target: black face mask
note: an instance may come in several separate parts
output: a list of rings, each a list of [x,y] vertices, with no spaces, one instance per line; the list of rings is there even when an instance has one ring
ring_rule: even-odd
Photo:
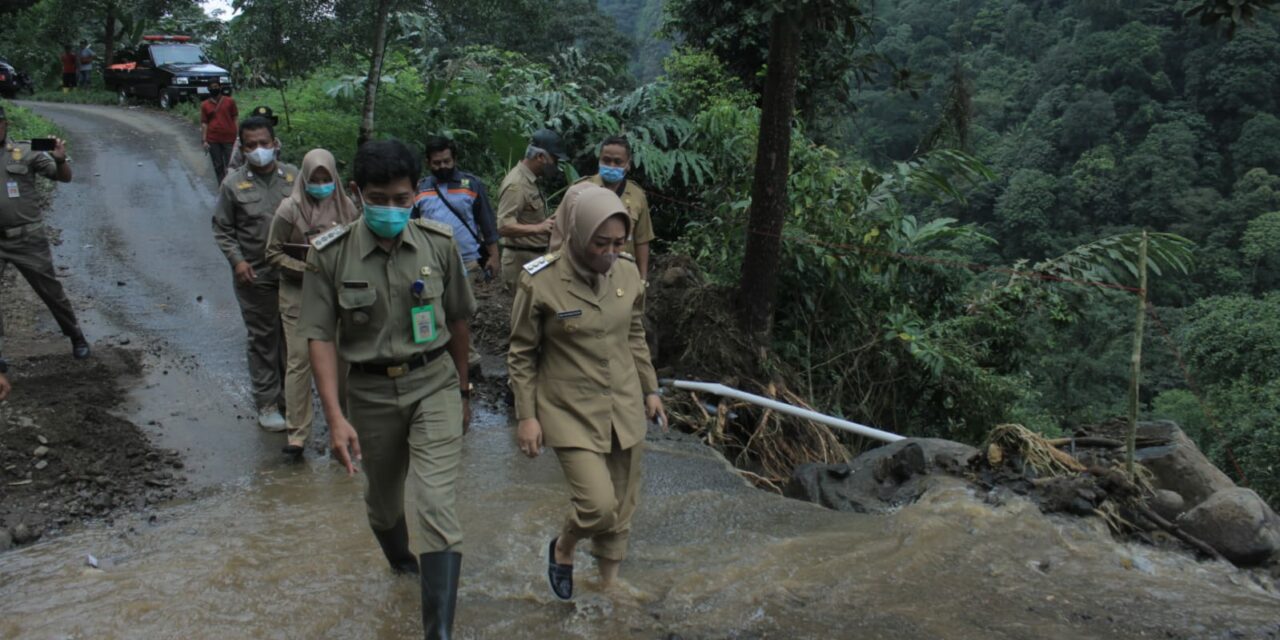
[[[436,178],[437,182],[444,183],[450,181],[455,173],[453,168],[448,169],[438,169],[432,171],[432,175]]]

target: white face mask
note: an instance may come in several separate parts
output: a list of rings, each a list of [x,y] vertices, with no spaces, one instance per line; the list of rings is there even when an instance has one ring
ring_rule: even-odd
[[[276,152],[274,148],[270,147],[260,147],[245,154],[248,162],[252,165],[260,168],[268,166],[274,162],[276,158]]]

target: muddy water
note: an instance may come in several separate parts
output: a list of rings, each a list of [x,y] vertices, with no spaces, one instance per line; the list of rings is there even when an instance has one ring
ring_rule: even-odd
[[[604,595],[585,584],[574,604],[553,602],[543,579],[541,551],[564,509],[565,494],[553,459],[520,460],[504,423],[490,416],[468,436],[461,511],[467,532],[458,638],[713,638],[1107,638],[1111,637],[1260,638],[1280,632],[1280,598],[1227,566],[1190,563],[1180,556],[1111,542],[1076,523],[1049,521],[1021,502],[991,509],[955,490],[945,490],[890,517],[836,514],[748,489],[697,444],[654,442],[647,460],[647,484],[631,557],[624,567],[625,588]],[[139,521],[83,532],[0,557],[0,638],[409,638],[417,635],[418,595],[413,581],[390,576],[365,525],[357,480],[349,480],[323,462],[260,471],[238,488],[162,512],[155,523]],[[86,567],[87,553],[95,554],[103,570]],[[580,573],[590,574],[588,559],[579,556]]]
[[[701,445],[670,439],[650,443],[644,495],[622,588],[603,594],[586,583],[590,562],[580,555],[580,591],[575,603],[554,602],[545,584],[543,550],[564,512],[567,497],[553,457],[529,461],[517,455],[504,415],[485,410],[467,440],[460,510],[467,533],[458,638],[1263,638],[1280,636],[1280,597],[1262,581],[1223,565],[1195,563],[1180,555],[1112,542],[1090,523],[1047,519],[1017,499],[992,508],[959,488],[943,489],[889,517],[837,514],[752,490]],[[363,516],[360,478],[347,479],[323,458],[285,466],[274,452],[279,443],[235,418],[245,392],[238,320],[223,263],[207,234],[208,189],[183,128],[154,114],[53,106],[46,109],[80,144],[76,167],[85,184],[59,192],[63,227],[76,215],[86,218],[57,251],[73,294],[91,295],[90,326],[98,336],[132,336],[136,343],[156,344],[148,386],[134,397],[136,415],[168,423],[155,434],[165,442],[185,443],[198,481],[222,488],[198,501],[128,518],[0,555],[0,638],[411,638],[419,635],[417,586],[388,574]],[[138,177],[171,183],[165,190],[129,182]],[[165,204],[175,191],[190,202]],[[101,569],[87,567],[86,554],[95,555]],[[141,162],[140,171],[111,172]],[[180,366],[194,355],[200,366]]]

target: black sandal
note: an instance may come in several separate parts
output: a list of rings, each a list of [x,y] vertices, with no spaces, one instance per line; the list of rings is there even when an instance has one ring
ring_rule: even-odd
[[[551,589],[557,598],[564,601],[571,600],[573,593],[573,574],[574,566],[570,564],[560,564],[555,561],[555,550],[558,541],[558,537],[551,541],[548,553],[548,578]]]

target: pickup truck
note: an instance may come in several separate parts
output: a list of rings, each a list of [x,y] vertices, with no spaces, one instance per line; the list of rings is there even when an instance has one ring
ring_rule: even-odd
[[[155,99],[163,109],[168,109],[182,100],[207,97],[209,93],[208,84],[217,80],[226,92],[232,89],[230,74],[227,70],[212,63],[198,45],[191,44],[189,36],[144,36],[143,41],[137,48],[121,50],[104,72],[106,89],[116,91],[122,105],[132,98]]]

